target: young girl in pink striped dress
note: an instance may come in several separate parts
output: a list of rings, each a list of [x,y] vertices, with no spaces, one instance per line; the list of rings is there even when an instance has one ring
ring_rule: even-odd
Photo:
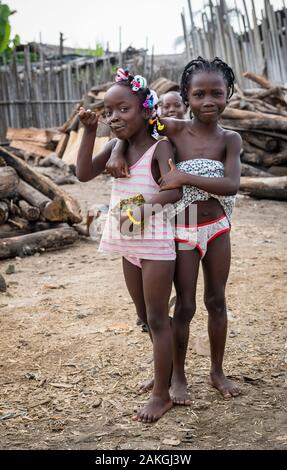
[[[138,316],[148,325],[153,344],[154,360],[154,385],[150,398],[134,418],[140,421],[150,423],[157,420],[173,406],[169,393],[169,382],[172,364],[172,335],[168,312],[168,304],[172,285],[176,257],[173,231],[164,208],[180,199],[181,191],[177,189],[159,193],[158,179],[169,170],[168,159],[174,160],[172,146],[167,140],[156,141],[152,135],[150,122],[157,103],[156,93],[149,90],[145,79],[140,76],[133,77],[126,71],[119,69],[115,83],[105,94],[105,110],[107,121],[116,137],[128,141],[128,148],[126,158],[130,174],[129,178],[120,178],[113,181],[110,209],[100,246],[100,251],[108,253],[117,253],[123,257],[123,268],[126,285],[135,304]],[[81,109],[79,115],[85,129],[77,160],[77,175],[80,181],[86,182],[102,173],[118,139],[112,139],[98,155],[92,157],[98,122],[97,115],[89,110]],[[138,207],[123,201],[140,194],[145,203]]]

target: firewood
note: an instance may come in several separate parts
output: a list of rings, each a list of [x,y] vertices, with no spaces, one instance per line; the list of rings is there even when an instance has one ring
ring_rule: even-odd
[[[9,167],[7,166],[3,166],[5,167],[0,167],[0,199],[3,199],[14,195],[16,191],[19,182],[19,178],[14,168]]]
[[[0,259],[5,259],[20,256],[20,257],[32,255],[38,252],[42,252],[48,249],[51,250],[59,249],[72,244],[78,239],[78,233],[71,227],[67,226],[60,228],[52,229],[12,238],[1,239],[0,244]]]
[[[32,156],[37,157],[46,157],[52,152],[44,147],[39,146],[34,143],[27,142],[19,140],[13,140],[10,142],[10,146],[14,148],[19,149],[23,152],[25,152]]]
[[[53,199],[57,196],[62,198],[65,211],[66,220],[72,223],[80,223],[82,219],[78,202],[63,190],[46,177],[41,175],[27,164],[2,147],[0,147],[0,153],[5,159],[6,163],[15,168],[20,176],[29,184],[49,198]]]
[[[60,128],[58,128],[60,132],[65,133],[69,133],[69,130],[68,130],[72,123],[75,119],[77,117],[78,119],[78,112],[81,102],[79,102],[79,106],[76,106],[67,120]]]
[[[279,146],[279,140],[277,139],[262,135],[256,134],[249,132],[247,132],[242,134],[242,138],[250,144],[252,145],[268,152],[275,152],[278,150]]]
[[[287,165],[283,166],[272,166],[268,168],[268,172],[272,175],[275,176],[287,176]]]
[[[280,177],[274,177],[264,178],[260,177],[256,178],[248,177],[241,177],[240,184],[240,190],[249,195],[256,198],[282,200],[287,200],[287,176]]]
[[[40,216],[40,210],[38,207],[32,206],[24,200],[20,200],[18,204],[21,210],[21,215],[29,221],[34,222],[38,220]]]
[[[39,166],[43,167],[47,167],[54,166],[62,170],[70,171],[69,166],[65,164],[61,158],[55,153],[51,153],[49,156],[43,159],[39,162]]]
[[[0,225],[5,224],[9,217],[9,207],[6,201],[0,201]]]
[[[264,166],[269,167],[275,165],[283,165],[287,163],[287,151],[285,151],[280,153],[274,154],[265,154],[261,157],[262,163]]]
[[[262,123],[265,123],[265,121],[274,121],[280,130],[280,126],[283,126],[283,130],[287,128],[287,117],[269,114],[266,114],[259,112],[246,111],[237,109],[229,108],[227,107],[224,111],[222,115],[223,119],[246,120],[251,120],[252,122],[257,121],[262,121]],[[271,127],[274,128],[274,123]],[[263,124],[262,127],[264,128]]]
[[[255,113],[248,111],[244,111],[232,109],[228,109],[228,118],[226,109],[223,114],[223,118],[221,122],[222,127],[226,128],[230,128],[236,130],[261,130],[274,131],[278,133],[282,132],[282,134],[285,133],[285,137],[287,141],[286,133],[287,129],[287,118],[280,118],[280,116],[276,116],[264,114],[264,119],[260,116],[254,117],[260,113]],[[249,116],[246,114],[244,119],[235,118],[229,114],[234,111],[242,113],[249,113],[254,116]]]
[[[45,207],[51,200],[46,196],[42,193],[26,182],[24,180],[20,179],[17,191],[19,195],[22,198],[33,206],[39,208],[42,213]]]
[[[261,157],[259,156],[257,152],[250,152],[244,151],[244,152],[241,156],[241,161],[244,163],[248,164],[261,165],[262,161]]]
[[[75,164],[76,162],[78,153],[82,139],[84,131],[84,130],[83,126],[78,132],[72,131],[71,130],[70,135],[68,143],[64,154],[62,158],[65,163],[68,164]]]
[[[241,163],[241,176],[250,177],[270,177],[273,176],[266,171],[262,169],[246,163]]]
[[[24,141],[32,143],[38,142],[38,145],[43,144],[44,146],[50,143],[54,137],[55,133],[51,130],[34,128],[8,128],[6,136],[7,140],[12,141]]]
[[[0,226],[0,239],[6,238],[17,237],[19,236],[46,230],[54,228],[59,228],[68,225],[64,224],[58,224],[47,222],[42,222],[38,221],[40,222],[29,223],[25,226],[22,225],[22,228],[18,228],[20,224],[12,223],[6,223]],[[1,240],[0,243],[1,246]]]
[[[57,145],[55,152],[59,158],[63,158],[62,157],[64,153],[69,139],[69,135],[65,133],[66,134],[62,134],[61,138]]]
[[[247,72],[243,73],[243,75],[245,78],[249,79],[254,82],[258,84],[263,88],[269,89],[270,88],[273,86],[272,82],[264,77],[264,76],[256,74],[252,72]]]
[[[21,217],[17,216],[11,216],[8,220],[7,222],[12,226],[15,228],[22,230],[24,229],[28,229],[29,226],[29,222],[25,219]]]
[[[46,220],[53,222],[68,222],[70,214],[67,210],[66,204],[64,199],[60,196],[56,196],[51,200],[43,194],[21,179],[18,186],[18,192],[21,197],[28,202],[34,207],[39,208],[40,212]]]

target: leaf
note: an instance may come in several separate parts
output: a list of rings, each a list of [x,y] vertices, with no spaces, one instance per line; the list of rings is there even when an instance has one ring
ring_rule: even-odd
[[[9,40],[11,31],[11,27],[9,23],[6,23],[5,27],[4,28],[4,33],[2,39],[0,36],[0,54],[2,54],[7,48],[9,44]]]

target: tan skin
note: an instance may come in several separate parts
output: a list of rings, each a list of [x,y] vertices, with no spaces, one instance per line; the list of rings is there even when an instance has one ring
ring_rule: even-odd
[[[128,289],[134,301],[139,315],[148,324],[153,343],[154,363],[154,383],[151,395],[146,404],[139,410],[134,419],[147,423],[154,422],[173,406],[169,391],[169,384],[172,361],[172,332],[168,314],[168,304],[174,275],[175,261],[164,261],[142,260],[142,270],[123,258],[124,274]],[[147,122],[150,117],[150,111],[144,109],[138,97],[132,92],[130,87],[123,86],[116,84],[105,95],[105,108],[107,121],[117,138],[127,140],[128,147],[125,159],[128,168],[136,163],[147,150],[155,145],[156,141],[151,136],[147,127]],[[92,155],[97,129],[98,119],[95,113],[82,108],[78,114],[85,129],[77,160],[77,175],[80,181],[89,181],[103,172],[118,139],[111,140],[100,153],[93,157]],[[173,158],[172,145],[167,141],[161,141],[155,148],[152,164],[152,174],[156,182],[169,170],[168,160]],[[179,200],[181,196],[180,188],[157,193],[146,202],[146,208],[150,204],[159,204],[164,205]],[[123,227],[128,219],[125,215],[120,221]],[[134,216],[143,217],[143,210]],[[149,217],[145,212],[144,216]]]
[[[163,134],[167,136],[176,149],[176,162],[199,158],[218,160],[223,162],[225,171],[223,178],[210,178],[195,176],[178,171],[171,161],[170,170],[161,180],[161,190],[182,187],[182,185],[192,185],[211,193],[221,195],[234,195],[238,191],[240,180],[240,160],[241,138],[237,133],[222,129],[218,124],[218,119],[226,106],[229,90],[221,73],[200,71],[193,76],[189,84],[188,93],[188,101],[194,117],[186,122],[167,118],[161,120],[165,127]],[[211,383],[221,394],[226,399],[237,396],[240,392],[238,386],[226,377],[223,370],[223,361],[227,329],[227,317],[225,299],[225,289],[230,267],[230,233],[224,233],[210,243],[208,250],[202,261],[205,285],[204,292],[204,299],[208,314],[208,329],[211,351],[211,366],[210,377]],[[184,367],[189,336],[189,326],[196,309],[195,299],[200,257],[197,250],[185,251],[178,249],[175,276],[174,280],[177,294],[177,300],[173,321],[173,369],[170,392],[173,402],[177,404],[191,404]],[[207,201],[197,202],[197,223],[214,220],[225,214],[223,208],[216,199],[211,198]],[[116,176],[125,170],[123,161],[116,152],[106,167]],[[122,154],[125,147],[122,143],[118,147]],[[188,208],[186,214],[188,218]]]

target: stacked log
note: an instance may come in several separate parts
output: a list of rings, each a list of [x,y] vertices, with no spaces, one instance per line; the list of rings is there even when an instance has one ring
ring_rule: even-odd
[[[71,196],[45,176],[39,173],[27,163],[5,147],[0,147],[0,259],[33,254],[38,251],[44,251],[48,249],[57,249],[68,244],[74,243],[79,235],[72,225],[82,222],[79,205]]]
[[[74,183],[77,180],[72,178],[78,152],[82,138],[83,132],[83,128],[78,117],[78,111],[81,106],[96,111],[99,117],[99,122],[97,134],[97,138],[95,144],[94,153],[99,152],[111,138],[111,131],[108,125],[104,121],[103,117],[104,111],[104,97],[105,93],[112,83],[106,83],[106,84],[94,87],[85,95],[72,112],[69,118],[60,128],[54,129],[41,129],[29,128],[25,129],[9,128],[7,131],[6,138],[9,144],[9,148],[13,153],[27,161],[33,165],[41,167],[52,167],[52,171],[39,169],[39,172],[46,175],[58,184]],[[67,165],[61,167],[51,159],[51,154],[61,159]],[[45,158],[45,164],[42,163]],[[57,170],[61,170],[62,174]]]
[[[234,94],[223,114],[221,123],[224,128],[235,130],[240,133],[243,140],[243,150],[241,155],[242,167],[242,173],[241,190],[254,197],[274,199],[287,200],[286,178],[287,174],[287,87],[275,85],[264,77],[247,71],[243,76],[257,83],[260,87],[242,90],[237,86]]]

